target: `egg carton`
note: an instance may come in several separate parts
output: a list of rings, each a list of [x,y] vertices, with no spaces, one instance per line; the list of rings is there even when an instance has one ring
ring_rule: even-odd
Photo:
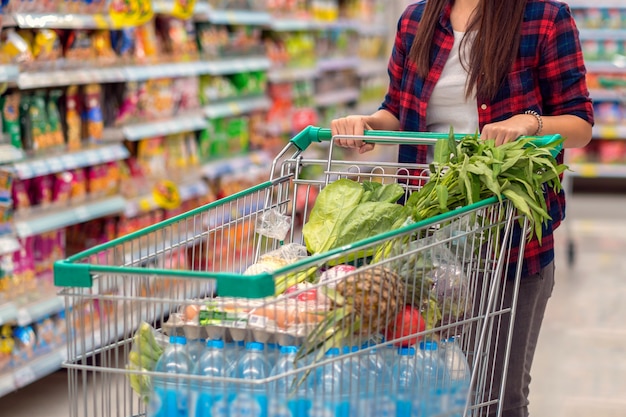
[[[248,319],[204,325],[193,322],[185,321],[181,315],[175,314],[162,326],[164,334],[169,335],[185,336],[189,340],[201,339],[210,340],[222,340],[226,342],[252,341],[263,343],[274,343],[283,346],[299,346],[303,344],[309,332],[314,328],[310,325],[297,325],[284,329],[267,322],[263,317],[252,316]]]

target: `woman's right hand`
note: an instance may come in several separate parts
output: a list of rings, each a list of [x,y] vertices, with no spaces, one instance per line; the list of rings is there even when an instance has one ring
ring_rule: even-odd
[[[333,136],[341,135],[358,136],[363,136],[366,129],[367,130],[372,130],[368,122],[369,116],[352,115],[345,117],[336,119],[331,122],[331,131]],[[372,143],[365,143],[362,139],[342,137],[344,138],[337,138],[334,142],[343,147],[357,149],[360,154],[368,152],[374,149],[375,145]]]

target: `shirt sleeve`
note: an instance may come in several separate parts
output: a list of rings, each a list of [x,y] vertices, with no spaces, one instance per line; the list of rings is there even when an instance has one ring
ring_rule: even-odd
[[[399,119],[399,106],[401,94],[402,83],[405,61],[407,53],[403,40],[403,27],[406,27],[407,13],[405,10],[398,23],[394,43],[388,65],[389,85],[387,93],[380,109],[386,110]]]
[[[594,121],[592,104],[586,82],[586,71],[577,28],[568,6],[561,3],[552,25],[548,30],[542,46],[539,72],[541,93],[544,101],[543,111],[544,115],[575,115],[592,124]]]

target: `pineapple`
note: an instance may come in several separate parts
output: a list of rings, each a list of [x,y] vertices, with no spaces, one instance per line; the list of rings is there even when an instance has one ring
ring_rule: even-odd
[[[305,343],[300,350],[298,358],[306,356],[315,351],[321,356],[331,347],[341,346],[345,340],[354,337],[359,337],[363,340],[367,340],[378,334],[384,333],[387,326],[404,306],[405,292],[405,287],[399,275],[379,265],[375,266],[359,269],[339,281],[334,289],[324,288],[327,296],[332,300],[334,307],[309,335]]]

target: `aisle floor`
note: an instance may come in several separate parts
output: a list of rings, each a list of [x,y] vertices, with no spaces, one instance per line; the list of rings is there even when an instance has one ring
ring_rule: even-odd
[[[568,220],[558,233],[557,279],[553,296],[549,304],[534,364],[530,408],[532,417],[626,417],[626,309],[626,197],[606,196],[574,196],[569,199]],[[60,371],[23,389],[0,399],[1,415],[15,417],[64,417],[68,415],[67,384],[64,371]],[[567,268],[566,248],[570,236],[574,239],[576,251],[576,262],[573,268]]]

